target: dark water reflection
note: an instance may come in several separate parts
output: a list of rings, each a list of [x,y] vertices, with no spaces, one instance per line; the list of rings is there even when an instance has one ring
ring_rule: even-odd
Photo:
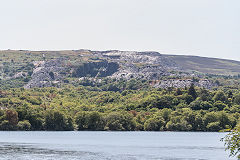
[[[38,148],[38,147],[33,145],[29,145],[9,144],[5,143],[7,144],[2,143],[0,147],[0,153],[1,157],[0,159],[25,159],[37,159],[35,160],[42,159],[65,159],[63,160],[70,159],[94,159],[98,157],[99,156],[95,153],[80,151],[70,151],[56,150],[44,148]]]
[[[75,160],[79,159],[84,160],[158,160],[226,160],[230,159],[224,150],[223,143],[218,140],[225,136],[225,133],[204,133],[182,132],[0,132],[0,159],[19,160],[25,159],[28,160],[66,160],[70,159]]]

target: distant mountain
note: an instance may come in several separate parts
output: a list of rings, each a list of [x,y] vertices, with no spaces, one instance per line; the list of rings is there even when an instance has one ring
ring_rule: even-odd
[[[167,87],[177,87],[181,82],[181,86],[188,85],[194,83],[186,78],[207,74],[228,75],[236,75],[240,74],[240,62],[231,60],[193,56],[166,55],[155,52],[145,52],[123,51],[114,50],[106,51],[77,50],[55,51],[39,51],[17,50],[7,50],[5,51],[0,51],[0,79],[6,83],[18,81],[19,86],[24,86],[25,88],[57,86],[70,80],[67,79],[76,80],[83,78],[103,78],[105,77],[117,79],[144,79],[154,81],[154,86]],[[208,88],[215,85],[206,80],[194,82],[197,86],[204,86]],[[161,82],[165,76],[168,79],[185,79],[182,81],[174,80]]]

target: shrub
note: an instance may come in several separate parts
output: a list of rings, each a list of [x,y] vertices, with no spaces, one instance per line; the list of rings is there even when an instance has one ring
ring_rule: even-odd
[[[29,131],[31,129],[31,125],[28,120],[23,120],[25,121],[19,121],[17,125],[18,130],[25,131]]]

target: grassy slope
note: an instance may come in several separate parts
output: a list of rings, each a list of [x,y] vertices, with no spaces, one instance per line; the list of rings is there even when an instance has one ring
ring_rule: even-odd
[[[192,70],[200,72],[212,74],[231,75],[235,75],[240,74],[240,62],[238,61],[222,59],[212,58],[203,57],[193,56],[175,55],[166,55],[174,61],[179,65],[185,70]]]

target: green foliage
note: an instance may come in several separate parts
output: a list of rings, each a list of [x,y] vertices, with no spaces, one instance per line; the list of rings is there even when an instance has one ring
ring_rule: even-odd
[[[194,84],[191,84],[190,89],[189,87],[188,94],[191,95],[195,100],[197,97],[197,93],[194,87]]]
[[[240,92],[238,95],[237,93],[234,97],[234,102],[235,104],[240,105]]]
[[[160,131],[164,129],[165,122],[163,118],[161,117],[153,117],[155,118],[150,118],[147,120],[146,121],[144,124],[144,130],[147,131]]]
[[[160,109],[167,108],[172,108],[173,106],[174,101],[172,100],[174,100],[174,96],[170,95],[165,95],[161,96],[153,94],[154,95],[149,96],[144,99],[143,100],[141,105],[140,103],[140,107],[147,108],[145,107],[152,108],[156,108]]]
[[[155,89],[148,80],[139,78],[127,80],[123,79],[114,79],[105,77],[112,74],[118,70],[120,66],[116,62],[111,62],[92,56],[81,56],[81,53],[77,51],[72,51],[52,52],[43,58],[41,52],[11,51],[2,51],[0,54],[0,64],[1,68],[0,73],[0,130],[107,130],[126,131],[135,130],[158,131],[217,131],[227,129],[229,130],[234,128],[239,120],[240,116],[240,84],[239,75],[233,76],[222,76],[210,74],[206,75],[198,75],[192,78],[195,83],[204,78],[206,78],[221,86],[209,90],[197,87],[192,84],[189,88],[177,88],[169,87],[165,89]],[[66,76],[63,80],[66,83],[60,88],[36,88],[27,90],[22,87],[30,80],[35,67],[32,62],[52,59],[58,57],[63,57],[67,58],[66,71],[62,71],[60,74]],[[199,62],[199,58],[191,58],[193,63],[190,65],[209,73],[209,68],[196,67]],[[168,77],[163,76],[159,79],[172,79],[191,78],[191,77],[172,76]],[[216,72],[228,73],[222,70],[228,70],[230,74],[229,65],[223,65]],[[49,76],[52,81],[60,75],[49,71]],[[181,57],[171,56],[177,62],[181,61]],[[240,67],[235,67],[232,73],[236,73]],[[212,60],[204,58],[204,65],[214,64],[212,63],[205,63],[205,60]],[[14,78],[14,76],[21,72],[22,76]],[[142,64],[138,64],[140,68]]]
[[[207,131],[216,131],[214,132],[221,130],[220,123],[218,122],[212,122],[208,123],[208,125],[206,127]]]
[[[170,120],[166,125],[167,130],[174,131],[188,131],[192,129],[192,126],[181,116],[172,116]]]
[[[214,101],[218,101],[225,102],[227,100],[226,96],[223,91],[222,92],[221,90],[217,92],[213,98]]]
[[[226,129],[231,129],[235,127],[240,117],[240,107],[237,100],[239,90],[225,89],[226,95],[222,91],[208,90],[193,87],[197,94],[195,100],[190,94],[189,89],[182,89],[176,94],[176,89],[149,89],[143,88],[139,90],[121,90],[127,87],[136,87],[135,79],[130,82],[109,80],[108,78],[103,80],[121,89],[118,91],[114,91],[89,89],[89,86],[81,86],[75,87],[71,85],[63,86],[63,88],[37,88],[26,90],[22,88],[3,90],[0,91],[0,104],[2,109],[0,109],[0,130],[86,130],[97,131],[101,130],[124,131],[142,130],[151,131],[218,131]],[[222,98],[227,97],[228,99]]]
[[[135,130],[136,124],[134,120],[132,115],[126,112],[111,112],[113,113],[109,113],[106,117],[106,123],[105,130],[118,131],[130,131]]]
[[[6,131],[10,131],[17,130],[17,126],[13,125],[7,120],[3,120],[0,124],[0,130]]]
[[[98,113],[100,112],[92,111],[83,111],[78,113],[77,114],[75,120],[75,121],[77,125],[77,129],[80,130],[104,130],[104,120],[102,114]]]
[[[218,110],[220,111],[224,109],[224,108],[228,106],[220,101],[216,101],[218,102],[215,102],[213,106]]]
[[[182,95],[182,92],[180,88],[177,88],[175,95]]]
[[[18,129],[18,130],[25,131],[29,131],[31,129],[31,125],[28,120],[23,120],[25,121],[19,121],[17,125]]]
[[[72,121],[72,119],[67,117],[62,113],[56,110],[50,110],[46,112],[45,119],[45,124],[44,126],[46,130],[50,130],[61,131],[73,130],[74,129]]]
[[[238,156],[239,159],[240,157],[240,153],[239,155],[240,149],[240,128],[239,126],[230,133],[223,139],[221,140],[224,141],[225,141],[226,150],[229,150],[230,151],[230,155],[231,157]]]
[[[208,101],[212,98],[210,92],[208,90],[204,89],[200,89],[200,91],[199,96],[200,100],[204,101]]]

